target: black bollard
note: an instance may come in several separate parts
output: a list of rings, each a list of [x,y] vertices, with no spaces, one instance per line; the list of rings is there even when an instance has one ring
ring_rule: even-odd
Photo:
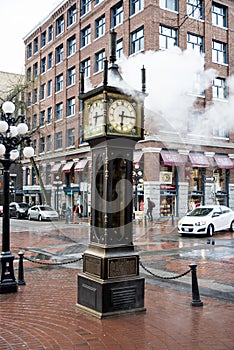
[[[144,224],[146,228],[147,226],[147,216],[145,214],[144,219]]]
[[[174,215],[172,213],[171,218],[171,224],[173,228],[174,226]]]
[[[24,280],[24,274],[23,261],[24,253],[22,252],[20,252],[18,253],[19,257],[19,261],[18,276],[18,285],[26,285],[25,281]]]
[[[197,265],[195,264],[190,264],[189,267],[191,268],[192,280],[192,300],[191,305],[194,306],[203,306],[203,302],[200,299],[198,284],[197,280],[196,269]]]

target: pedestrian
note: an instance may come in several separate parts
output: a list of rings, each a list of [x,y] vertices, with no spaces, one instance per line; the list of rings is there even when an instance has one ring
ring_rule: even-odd
[[[153,209],[155,206],[154,202],[149,199],[151,198],[147,197],[148,208],[147,211],[147,216],[150,221],[153,221],[153,217],[152,213]]]
[[[141,200],[139,204],[139,207],[140,211],[144,211],[144,202]]]
[[[78,205],[74,205],[73,208],[73,224],[78,223],[79,211],[79,206]]]

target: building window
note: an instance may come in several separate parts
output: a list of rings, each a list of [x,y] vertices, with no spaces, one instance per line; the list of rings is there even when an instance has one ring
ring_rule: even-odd
[[[54,54],[50,53],[48,55],[48,65],[47,63],[48,67],[48,70],[52,68],[52,65],[53,55]]]
[[[144,27],[141,27],[141,28],[137,30],[130,34],[130,54],[134,54],[143,50],[144,50]]]
[[[75,23],[76,23],[76,4],[75,4],[68,9],[67,18],[67,25],[70,26]]]
[[[228,93],[227,92],[226,80],[222,78],[215,78],[213,81],[212,88],[213,98],[216,99],[222,99],[222,100],[227,98]]]
[[[56,49],[56,64],[57,64],[63,61],[64,55],[63,44],[59,45]]]
[[[55,81],[55,92],[58,92],[63,90],[63,74],[58,74],[60,75],[56,76]]]
[[[48,42],[52,41],[53,37],[53,26],[51,26],[53,25],[49,26],[48,31]]]
[[[91,1],[93,0],[81,0],[81,16],[82,16],[89,12],[90,10],[91,12]]]
[[[95,0],[95,5],[97,5],[105,0]]]
[[[227,26],[227,8],[224,6],[220,4],[214,3],[213,1],[212,6],[212,24],[217,26],[226,28]]]
[[[33,76],[34,78],[38,76],[38,63],[36,62],[33,66]]]
[[[52,95],[52,80],[49,80],[47,84],[47,97],[48,97]]]
[[[187,35],[187,46],[188,50],[189,48],[196,52],[197,53],[204,53],[204,41],[203,37],[189,33]]]
[[[192,18],[201,20],[204,19],[203,12],[203,0],[187,0],[187,13],[189,17],[193,17]]]
[[[37,102],[38,96],[38,92],[37,88],[34,88],[33,93],[33,103],[36,104]]]
[[[32,43],[30,43],[27,47],[27,57],[28,59],[32,57]]]
[[[32,128],[35,129],[37,128],[37,114],[35,114],[33,115],[32,124]]]
[[[112,28],[117,26],[123,23],[123,1],[121,1],[115,5],[111,10],[111,20]]]
[[[57,36],[64,32],[64,15],[61,15],[56,21],[56,36]]]
[[[82,62],[81,63],[81,68],[83,69],[84,73],[84,78],[89,78],[90,76],[90,58],[87,59]]]
[[[105,50],[103,50],[99,51],[99,52],[95,54],[95,72],[98,72],[103,70],[104,66]]]
[[[67,100],[67,116],[71,116],[75,115],[75,99],[74,97]]]
[[[41,85],[40,88],[40,100],[44,100],[45,98],[46,84],[45,83]]]
[[[41,74],[45,73],[46,69],[46,58],[45,57],[41,59],[40,74]]]
[[[161,8],[173,11],[178,11],[178,0],[160,0],[160,6]]]
[[[159,45],[160,49],[167,49],[177,46],[177,41],[178,31],[175,29],[161,25],[160,24],[159,31]]]
[[[46,31],[45,31],[41,33],[41,48],[43,48],[46,44]]]
[[[51,135],[48,135],[46,138],[46,151],[49,152],[51,151],[52,147],[52,139]]]
[[[66,142],[67,140],[66,146],[69,147],[74,146],[75,144],[75,129],[73,128],[69,129],[67,131],[67,135]]]
[[[31,93],[30,91],[27,95],[27,106],[30,106],[31,104]]]
[[[121,40],[117,40],[116,47],[116,57],[117,59],[121,59],[123,55],[123,39],[119,39]]]
[[[47,122],[48,124],[51,123],[52,117],[52,107],[49,107],[47,110]]]
[[[62,119],[63,117],[63,103],[58,103],[57,105],[56,103],[55,110],[55,120],[57,121]]]
[[[130,14],[131,16],[134,15],[143,10],[144,6],[144,0],[131,0],[130,3]]]
[[[39,119],[40,126],[44,126],[45,122],[45,111],[41,111],[40,114],[40,121]]]
[[[102,15],[102,16],[95,20],[95,38],[98,38],[104,35],[105,33],[105,15]]]
[[[27,82],[30,82],[31,80],[31,68],[30,66],[27,70]]]
[[[90,44],[91,40],[91,28],[89,24],[88,26],[81,30],[81,47],[88,46],[86,45]]]
[[[75,85],[76,79],[76,73],[75,66],[70,68],[69,68],[67,72],[67,86]]]
[[[74,54],[75,54],[76,50],[76,37],[74,34],[72,37],[67,40],[67,55],[68,57]]]
[[[224,127],[214,127],[213,130],[213,136],[216,137],[225,138],[229,138],[229,134],[228,130],[223,128]]]
[[[55,150],[60,149],[62,149],[62,133],[61,131],[56,133],[55,134],[55,144],[54,146]]]
[[[212,41],[212,61],[218,63],[223,64],[227,64],[227,44],[225,43],[220,42],[213,40]]]
[[[33,42],[33,52],[34,54],[38,52],[38,37],[36,37]]]

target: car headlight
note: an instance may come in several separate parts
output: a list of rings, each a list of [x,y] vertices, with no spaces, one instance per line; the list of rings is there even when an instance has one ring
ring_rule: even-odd
[[[195,225],[198,226],[202,226],[206,225],[206,221],[198,221],[200,222],[196,222]]]

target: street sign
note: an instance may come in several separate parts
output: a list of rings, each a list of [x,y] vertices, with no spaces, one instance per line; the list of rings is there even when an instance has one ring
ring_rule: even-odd
[[[208,181],[214,182],[215,180],[215,176],[210,176],[212,177],[205,177],[205,181],[207,182]]]

